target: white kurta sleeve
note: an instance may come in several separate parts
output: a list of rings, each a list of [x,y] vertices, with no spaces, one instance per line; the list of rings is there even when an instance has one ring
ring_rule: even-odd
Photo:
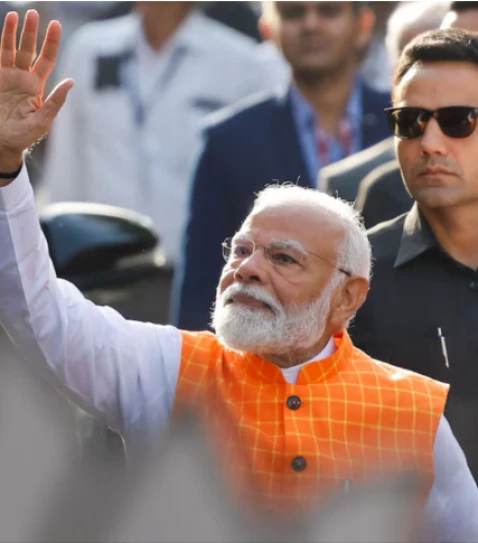
[[[176,328],[126,320],[114,310],[97,306],[85,299],[75,286],[57,278],[49,257],[48,249],[39,222],[32,192],[25,166],[18,178],[8,186],[0,189],[0,322],[28,364],[41,373],[84,409],[103,420],[109,427],[120,433],[127,439],[139,431],[155,434],[167,423],[173,404],[179,370],[181,347],[181,336]]]
[[[434,541],[446,543],[467,543],[478,542],[478,488],[469,469],[465,456],[454,435],[447,420],[442,416],[435,440],[434,452],[435,472],[435,480],[426,507],[426,522]]]

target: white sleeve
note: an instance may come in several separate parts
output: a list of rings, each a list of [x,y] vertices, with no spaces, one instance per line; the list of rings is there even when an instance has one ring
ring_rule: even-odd
[[[442,416],[435,440],[434,452],[435,472],[435,480],[425,510],[427,523],[434,541],[446,543],[465,543],[478,542],[478,491],[477,486],[470,471],[464,454],[452,432],[448,422]]]
[[[57,279],[49,255],[46,241],[42,233],[26,169],[24,166],[19,177],[8,186],[0,189],[0,322],[30,366],[39,371],[85,410],[98,417],[111,428],[120,433],[127,439],[144,430],[156,435],[167,422],[173,405],[179,369],[181,349],[181,337],[179,331],[172,327],[129,321],[110,308],[98,307],[89,301],[69,282]]]

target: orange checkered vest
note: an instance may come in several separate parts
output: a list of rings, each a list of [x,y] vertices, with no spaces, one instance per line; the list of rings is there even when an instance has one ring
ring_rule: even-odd
[[[213,334],[206,332],[181,332],[183,341],[181,362],[174,409],[175,415],[185,406],[201,416],[207,429],[212,431],[217,454],[229,479],[240,493],[255,497],[272,509],[306,506],[313,499],[323,497],[330,492],[360,481],[400,470],[413,470],[425,476],[427,493],[433,481],[433,452],[435,436],[447,396],[448,386],[425,377],[372,359],[354,346],[346,332],[335,337],[337,350],[330,358],[303,366],[296,384],[287,384],[278,366],[251,354],[241,354],[225,349]]]

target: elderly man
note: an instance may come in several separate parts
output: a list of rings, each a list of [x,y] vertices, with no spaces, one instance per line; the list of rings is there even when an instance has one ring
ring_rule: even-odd
[[[111,309],[94,306],[69,283],[56,279],[37,217],[32,191],[22,161],[22,152],[46,132],[74,83],[66,79],[43,103],[43,91],[57,55],[61,30],[59,22],[51,22],[39,59],[34,63],[38,14],[31,10],[26,17],[18,53],[15,49],[18,14],[10,13],[4,22],[0,60],[0,321],[27,360],[73,400],[123,435],[131,453],[155,440],[173,413],[185,406],[194,408],[208,424],[235,491],[277,510],[294,511],[315,504],[317,500],[371,478],[413,471],[420,483],[419,499],[440,542],[478,538],[478,492],[462,454],[443,415],[448,386],[374,360],[353,346],[345,328],[363,302],[369,288],[370,248],[359,219],[349,206],[326,195],[296,187],[269,188],[260,194],[253,209],[234,238],[222,244],[226,263],[219,283],[213,320],[217,335],[206,332],[189,333],[170,327],[127,321]]]

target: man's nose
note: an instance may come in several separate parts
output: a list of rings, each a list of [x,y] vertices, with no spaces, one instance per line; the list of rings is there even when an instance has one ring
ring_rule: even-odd
[[[263,284],[266,280],[269,264],[262,248],[258,247],[251,255],[240,262],[237,266],[234,272],[234,278],[239,281],[244,282],[254,282]]]
[[[438,154],[444,156],[448,155],[447,142],[447,138],[441,130],[435,118],[431,118],[425,128],[423,136],[421,136],[420,143],[422,154],[427,155],[431,155]]]
[[[311,30],[318,30],[322,23],[322,18],[316,7],[314,6],[312,1],[310,5],[306,7],[305,12],[303,19],[303,24],[306,29]]]

